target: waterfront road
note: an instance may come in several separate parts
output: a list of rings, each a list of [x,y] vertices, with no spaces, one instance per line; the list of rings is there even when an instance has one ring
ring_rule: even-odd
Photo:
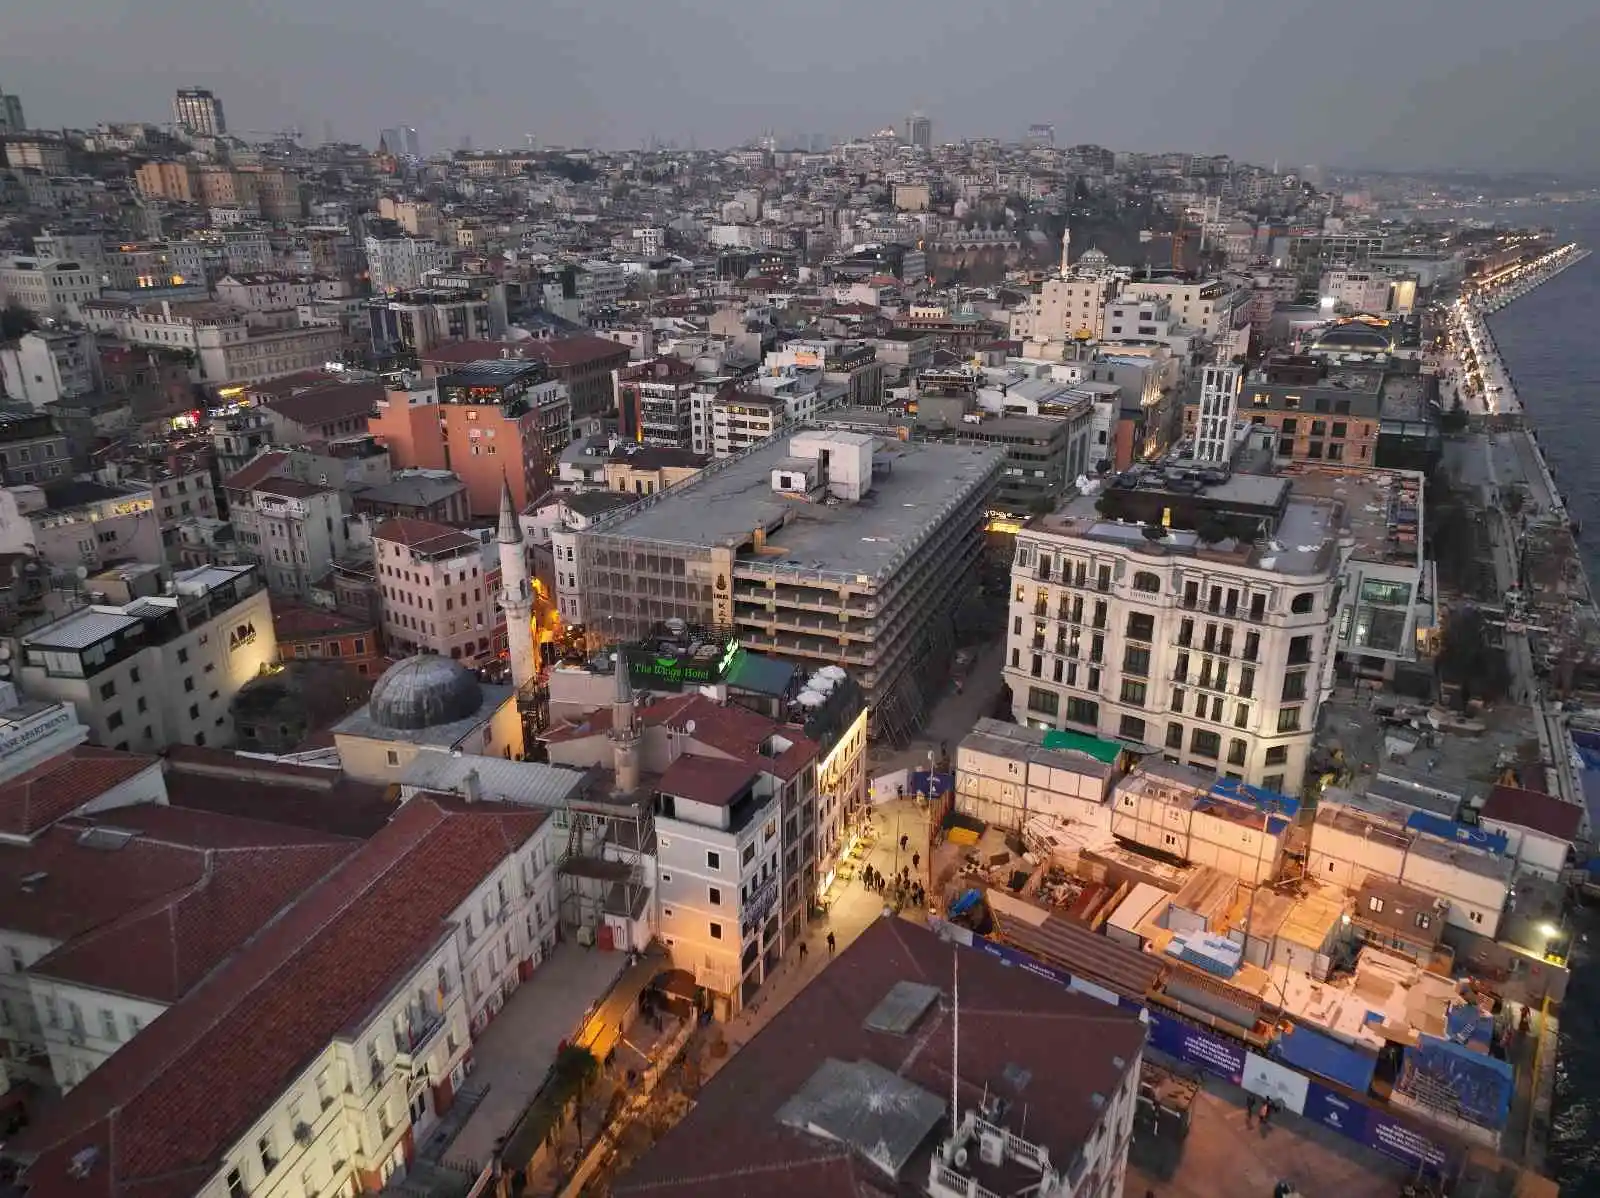
[[[1512,489],[1522,490],[1529,513],[1548,511],[1554,501],[1538,467],[1537,450],[1521,430],[1453,439],[1446,443],[1445,464],[1462,485],[1472,489],[1484,518],[1499,592],[1502,596],[1517,583],[1519,574],[1520,517],[1512,515],[1502,497]],[[1538,684],[1528,635],[1508,628],[1503,638],[1513,681],[1512,701],[1533,705],[1537,701]]]

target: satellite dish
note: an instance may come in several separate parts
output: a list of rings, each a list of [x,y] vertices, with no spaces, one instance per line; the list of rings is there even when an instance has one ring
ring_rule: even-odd
[[[694,734],[697,728],[697,724],[695,720],[691,719],[685,723],[685,732],[690,735]]]
[[[89,575],[88,567],[84,565],[78,565],[75,570],[76,577],[81,580],[86,579]]]

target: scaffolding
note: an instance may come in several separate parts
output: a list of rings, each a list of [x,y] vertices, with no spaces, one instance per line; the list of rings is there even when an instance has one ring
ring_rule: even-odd
[[[598,938],[606,916],[637,922],[646,912],[654,894],[645,860],[656,853],[653,804],[647,791],[632,795],[578,796],[555,809],[556,827],[568,834],[558,866],[559,888],[559,916],[562,930],[582,942],[592,943]]]

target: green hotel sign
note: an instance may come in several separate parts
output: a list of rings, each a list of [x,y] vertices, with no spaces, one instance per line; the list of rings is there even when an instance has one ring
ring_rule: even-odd
[[[627,655],[630,679],[636,683],[664,687],[694,687],[719,682],[731,668],[741,651],[737,641],[729,640],[720,659],[713,661],[693,660],[668,654],[659,654],[644,648],[628,648]]]

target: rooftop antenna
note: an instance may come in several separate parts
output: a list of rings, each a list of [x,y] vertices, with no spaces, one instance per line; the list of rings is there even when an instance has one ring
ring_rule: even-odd
[[[952,996],[953,1014],[951,1084],[951,1116],[953,1130],[959,1126],[958,1097],[959,1075],[958,1071],[959,1059],[959,955],[953,955],[952,960],[953,973]]]

